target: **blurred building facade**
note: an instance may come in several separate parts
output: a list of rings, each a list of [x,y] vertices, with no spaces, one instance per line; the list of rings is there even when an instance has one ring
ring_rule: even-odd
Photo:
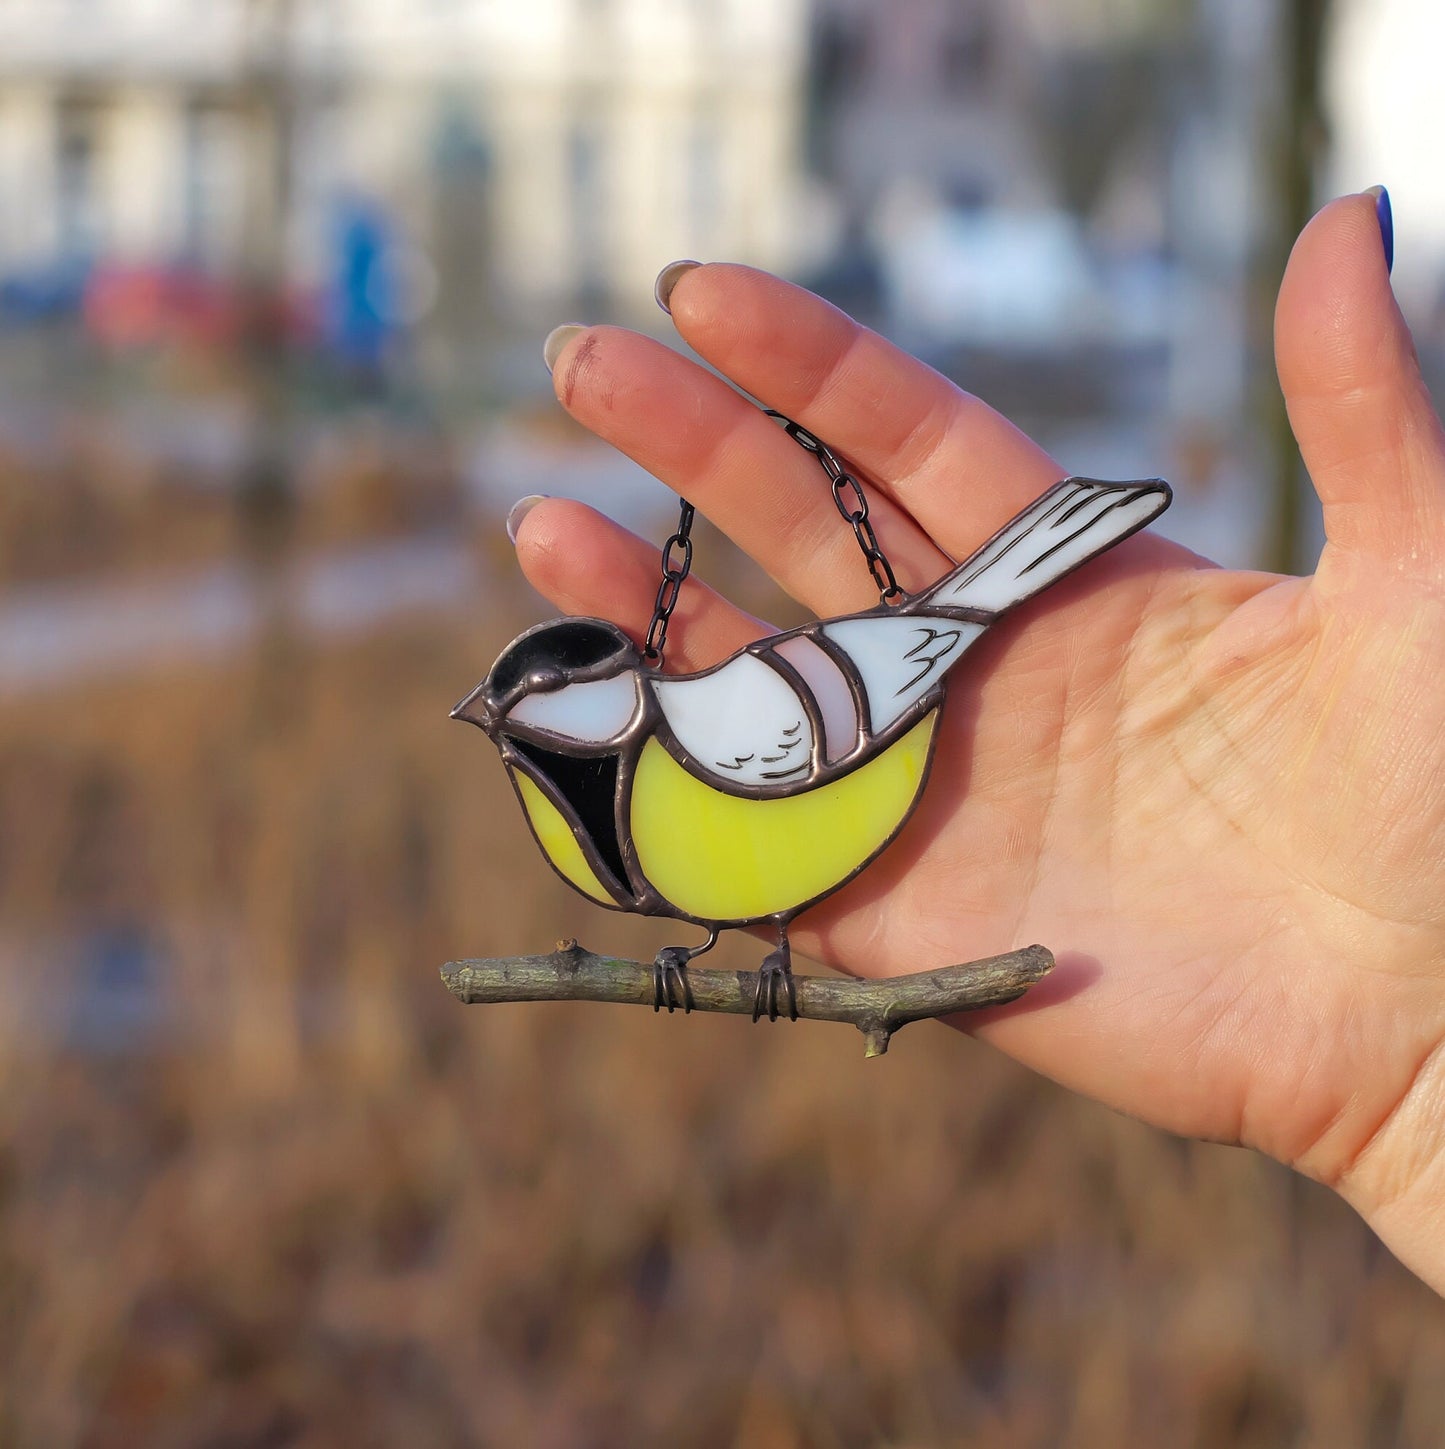
[[[464,308],[484,291],[522,313],[600,297],[640,301],[660,263],[696,251],[786,265],[790,211],[803,164],[801,99],[806,37],[804,0],[716,0],[683,6],[655,0],[468,0],[426,5],[396,0],[126,0],[14,0],[0,11],[0,275],[96,257],[122,265],[188,264],[230,273],[275,242],[294,281],[314,283],[326,268],[338,200],[383,204],[420,259],[419,289],[441,285],[448,306]]]

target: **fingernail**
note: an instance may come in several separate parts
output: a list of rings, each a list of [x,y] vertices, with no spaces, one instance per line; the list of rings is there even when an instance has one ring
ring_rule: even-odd
[[[1377,217],[1381,233],[1383,249],[1388,273],[1392,273],[1394,254],[1394,232],[1392,206],[1388,191],[1383,185],[1377,185],[1368,189],[1365,194],[1374,197]]]
[[[663,311],[671,315],[670,299],[677,283],[685,273],[700,266],[698,261],[687,259],[671,262],[659,272],[655,281],[654,292],[656,302]]]
[[[549,372],[553,371],[559,356],[573,337],[588,329],[582,324],[569,323],[560,325],[549,332],[543,343],[543,357]]]
[[[512,544],[516,544],[519,529],[526,516],[541,502],[546,500],[550,495],[540,494],[532,494],[524,497],[515,502],[509,511],[505,524],[507,536]]]

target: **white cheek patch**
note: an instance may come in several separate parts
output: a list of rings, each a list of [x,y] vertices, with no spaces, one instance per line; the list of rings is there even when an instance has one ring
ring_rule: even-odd
[[[636,674],[629,671],[608,679],[574,683],[554,692],[526,695],[508,712],[507,720],[550,732],[562,738],[593,744],[606,742],[620,735],[631,722],[637,711],[639,698]]]

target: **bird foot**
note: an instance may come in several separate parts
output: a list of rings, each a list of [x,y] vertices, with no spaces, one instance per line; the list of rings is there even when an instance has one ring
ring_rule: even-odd
[[[653,965],[654,1011],[658,1012],[665,1006],[670,1014],[680,1005],[687,1014],[693,1009],[694,999],[686,968],[689,961],[696,952],[685,947],[666,947],[658,952]]]
[[[780,950],[769,954],[759,968],[752,1017],[755,1023],[765,1011],[770,1021],[776,1021],[780,1013],[780,997],[785,998],[789,1019],[796,1021],[798,1017],[795,981],[791,972],[790,953]]]

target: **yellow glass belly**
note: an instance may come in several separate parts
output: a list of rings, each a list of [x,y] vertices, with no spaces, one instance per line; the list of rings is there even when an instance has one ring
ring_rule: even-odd
[[[561,874],[580,891],[603,904],[616,905],[588,862],[576,838],[564,817],[532,780],[520,771],[514,771],[514,776],[533,830],[544,853]]]
[[[876,758],[834,783],[775,799],[749,799],[726,794],[691,775],[654,739],[645,744],[637,768],[631,801],[631,830],[642,872],[664,898],[688,914],[706,921],[746,921],[783,913],[831,890],[882,847],[904,819],[924,778],[936,710]]]

